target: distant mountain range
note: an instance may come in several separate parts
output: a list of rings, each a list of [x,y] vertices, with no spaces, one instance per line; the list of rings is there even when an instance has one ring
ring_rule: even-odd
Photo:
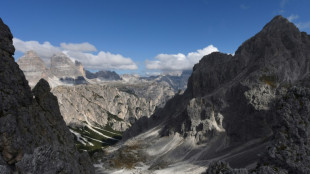
[[[77,61],[73,62],[69,57],[62,53],[58,53],[52,56],[50,60],[50,67],[47,67],[43,60],[38,56],[36,52],[29,50],[31,51],[26,52],[25,55],[19,58],[17,62],[20,68],[24,73],[28,82],[31,87],[34,87],[38,81],[42,78],[48,81],[52,88],[61,85],[68,85],[91,84],[98,84],[107,82],[120,81],[127,83],[139,83],[148,81],[151,82],[153,81],[166,83],[168,85],[176,91],[181,90],[185,90],[188,79],[192,71],[184,71],[180,76],[166,75],[162,75],[146,77],[142,77],[135,75],[128,74],[121,76],[115,72],[106,70],[104,71],[93,72],[84,69],[82,63]]]
[[[69,57],[62,53],[58,53],[52,56],[51,59],[50,67],[48,68],[42,59],[33,51],[27,51],[25,55],[19,58],[17,62],[19,66],[23,71],[30,86],[34,87],[37,82],[42,78],[46,79],[53,88],[60,85],[71,85],[86,84],[91,83],[91,79],[92,80],[98,79],[98,81],[106,81],[121,80],[120,76],[114,72],[108,71],[100,71],[95,73],[91,73],[90,71],[85,70],[82,64],[77,61],[73,62]]]

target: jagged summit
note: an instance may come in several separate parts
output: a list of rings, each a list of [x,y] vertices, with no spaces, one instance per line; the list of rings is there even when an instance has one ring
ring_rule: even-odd
[[[85,73],[81,64],[74,62],[65,54],[61,52],[54,54],[51,58],[51,65],[50,70],[52,74],[59,78],[66,77],[72,78],[83,77],[83,76]]]
[[[72,64],[73,63],[69,57],[65,54],[61,52],[57,52],[59,53],[55,53],[51,58],[51,67],[52,65],[52,64],[56,63],[61,62],[69,64]]]
[[[292,23],[287,19],[281,16],[282,15],[277,15],[279,16],[276,16],[268,23],[264,26],[262,32],[268,32],[270,34],[274,33],[289,32],[299,32],[299,29]]]
[[[24,63],[31,63],[35,62],[40,64],[42,67],[46,68],[46,66],[44,62],[38,55],[35,51],[31,50],[29,51],[28,51],[20,58],[18,60],[19,63],[17,64]]]
[[[241,45],[237,50],[235,54],[237,55],[241,54],[245,54],[245,52],[252,53],[259,52],[257,53],[262,53],[265,51],[269,51],[275,53],[278,51],[283,51],[283,49],[293,49],[302,43],[305,36],[307,36],[306,33],[301,33],[297,27],[292,23],[285,18],[281,16],[276,16],[268,23],[264,26],[262,30],[253,37],[248,40]],[[262,56],[257,54],[256,54],[258,56]]]
[[[38,81],[42,78],[46,78],[47,76],[47,68],[43,60],[39,57],[35,51],[29,51],[25,53],[25,55],[20,58],[19,58],[17,62],[20,68],[24,73],[27,79],[28,83],[31,87],[35,86]]]

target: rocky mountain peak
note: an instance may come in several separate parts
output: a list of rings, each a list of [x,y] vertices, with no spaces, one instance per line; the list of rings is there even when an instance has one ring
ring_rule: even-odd
[[[279,16],[276,16],[268,23],[264,26],[262,32],[268,32],[270,34],[275,33],[290,32],[290,33],[295,32],[299,32],[298,28],[292,23],[287,19],[281,16],[282,15],[277,15]]]
[[[39,57],[35,51],[29,51],[25,53],[25,55],[20,58],[19,58],[17,62],[20,68],[24,73],[27,78],[28,84],[32,87],[34,87],[38,81],[42,78],[46,78],[47,76],[47,68],[43,60]]]
[[[35,67],[41,69],[46,69],[46,66],[44,62],[38,55],[35,51],[31,50],[29,51],[27,51],[22,57],[18,59],[18,63],[19,65],[24,64],[34,64],[34,63],[38,65],[39,66],[41,67]]]
[[[73,63],[69,57],[65,54],[61,52],[57,52],[59,53],[55,53],[51,58],[51,67],[52,65],[52,64],[59,63],[64,63],[71,64]]]
[[[262,30],[253,37],[248,40],[241,45],[238,49],[235,54],[238,55],[246,56],[250,55],[263,58],[264,54],[269,56],[264,56],[267,57],[273,55],[277,56],[277,53],[280,52],[287,53],[286,49],[287,50],[297,52],[300,47],[298,46],[302,44],[305,37],[307,37],[306,33],[301,33],[297,27],[292,23],[285,18],[281,16],[276,16],[268,23],[264,26]]]
[[[54,54],[51,58],[51,65],[50,69],[51,73],[57,77],[63,77],[76,78],[80,76],[83,76],[84,72],[81,72],[81,68],[79,63],[73,62],[68,56],[63,53],[59,52],[60,53]]]

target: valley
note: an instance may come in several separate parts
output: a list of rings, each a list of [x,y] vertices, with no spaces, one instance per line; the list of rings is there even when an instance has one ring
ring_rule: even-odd
[[[82,63],[72,58],[65,52],[54,53],[48,61],[42,59],[35,51],[29,50],[15,62],[14,55],[13,37],[9,28],[0,20],[0,110],[0,173],[93,173],[104,174],[108,173],[149,174],[181,173],[202,174],[306,174],[310,172],[310,37],[306,32],[302,32],[289,20],[279,15],[273,18],[256,34],[241,44],[234,54],[215,52],[205,55],[191,69],[174,74],[166,74],[150,76],[142,76],[135,74],[124,74],[120,75],[113,71],[107,70],[94,71],[85,69]]]

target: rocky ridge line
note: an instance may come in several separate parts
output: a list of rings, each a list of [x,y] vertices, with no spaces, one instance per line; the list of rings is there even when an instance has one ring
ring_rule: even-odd
[[[310,74],[310,36],[303,32],[299,31],[297,27],[281,16],[276,16],[258,33],[240,46],[234,56],[221,53],[213,53],[202,58],[199,63],[194,66],[192,74],[188,82],[188,87],[184,94],[180,94],[168,101],[164,108],[159,110],[149,118],[143,117],[124,133],[124,145],[137,139],[143,143],[144,131],[154,133],[154,139],[147,138],[152,144],[143,144],[144,148],[159,148],[152,145],[166,140],[166,144],[162,143],[162,147],[175,141],[174,137],[182,138],[180,143],[164,155],[151,157],[160,166],[164,164],[173,164],[173,162],[195,160],[190,162],[208,166],[210,161],[217,160],[224,160],[233,168],[252,168],[260,161],[262,154],[269,146],[279,150],[277,153],[269,152],[269,162],[283,171],[291,172],[295,170],[301,173],[307,173],[309,168],[305,165],[308,161],[309,155],[306,149],[309,148],[307,134],[308,127],[300,126],[289,118],[296,116],[301,123],[308,119],[296,109],[298,102],[289,102],[287,108],[278,114],[287,114],[291,117],[277,115],[278,121],[271,120],[278,109],[274,106],[294,85],[307,87]],[[278,141],[279,136],[285,137],[285,134],[277,135],[278,128],[273,127],[282,119],[287,120],[282,124],[288,126],[280,130],[291,131],[292,138],[287,142],[280,138],[281,142],[287,143],[285,147],[273,142]],[[181,151],[185,151],[187,155],[174,155]],[[301,92],[303,97],[309,95],[305,92]],[[274,161],[282,161],[280,166]],[[308,112],[305,106],[304,113]],[[152,130],[158,130],[158,134]],[[299,96],[299,92],[294,92]],[[307,155],[297,155],[303,153]],[[293,93],[289,92],[289,96]]]

